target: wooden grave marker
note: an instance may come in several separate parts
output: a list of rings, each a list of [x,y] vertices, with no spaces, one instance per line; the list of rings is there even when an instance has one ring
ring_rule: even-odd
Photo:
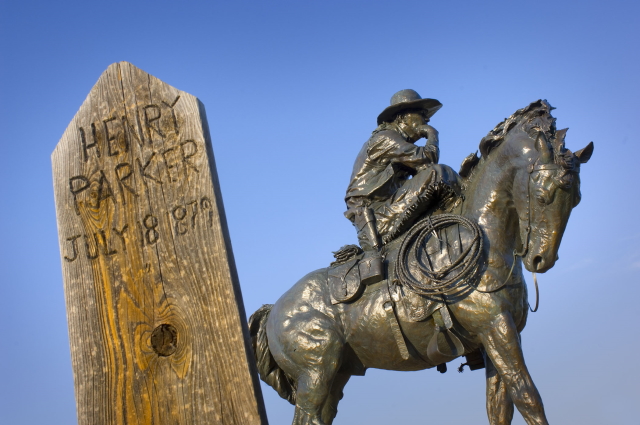
[[[248,335],[245,314],[224,213],[204,107],[197,98],[168,85],[128,63],[111,64],[92,89],[52,154],[55,197],[79,424],[267,424],[266,417]]]

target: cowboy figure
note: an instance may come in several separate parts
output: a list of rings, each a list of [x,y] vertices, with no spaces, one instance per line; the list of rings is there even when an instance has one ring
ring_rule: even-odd
[[[347,209],[345,215],[357,228],[359,244],[369,256],[376,256],[380,248],[412,225],[420,215],[437,203],[457,185],[457,177],[450,168],[437,165],[439,157],[438,132],[428,123],[432,115],[440,109],[441,103],[434,99],[423,99],[413,90],[401,90],[391,97],[391,104],[377,118],[378,125],[357,156],[345,198]],[[423,137],[427,139],[425,146],[416,146],[415,142]]]

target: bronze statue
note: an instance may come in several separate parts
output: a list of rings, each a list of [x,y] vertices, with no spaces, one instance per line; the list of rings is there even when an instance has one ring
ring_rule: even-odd
[[[447,362],[464,355],[471,370],[486,367],[488,417],[491,424],[510,424],[516,406],[528,424],[547,424],[542,401],[524,362],[519,335],[525,325],[529,307],[522,267],[541,274],[553,267],[570,211],[580,202],[580,165],[588,161],[593,151],[593,143],[574,153],[564,147],[565,130],[557,130],[547,101],[535,101],[499,124],[480,142],[481,158],[474,153],[465,159],[458,174],[445,165],[436,166],[437,149],[408,147],[410,160],[381,161],[369,182],[378,181],[383,184],[367,184],[365,162],[371,159],[379,139],[384,146],[405,146],[426,135],[428,145],[435,146],[437,135],[425,122],[439,106],[438,102],[414,97],[391,104],[403,104],[379,119],[379,127],[359,156],[347,195],[348,217],[352,218],[365,252],[355,245],[343,247],[330,267],[311,272],[300,280],[273,305],[265,305],[252,315],[249,325],[260,377],[296,407],[293,425],[331,425],[344,387],[351,375],[363,375],[367,368],[409,371],[436,367],[444,373]],[[411,174],[420,181],[409,191],[413,199],[391,214],[384,214]],[[388,178],[377,176],[391,165]],[[380,257],[382,267],[376,271],[375,259]],[[407,102],[417,102],[414,109],[405,108]]]
[[[393,95],[390,106],[378,116],[378,126],[357,156],[345,198],[347,209],[345,215],[356,227],[360,245],[368,256],[372,256],[374,275],[365,277],[365,283],[373,283],[383,279],[382,261],[378,251],[381,245],[387,243],[409,227],[421,213],[429,209],[435,199],[443,199],[446,195],[438,192],[450,189],[457,180],[456,173],[448,173],[450,168],[436,167],[439,157],[439,147],[438,132],[427,124],[432,116],[442,106],[439,101],[432,99],[423,99],[413,90],[401,90]],[[423,148],[413,144],[422,137],[429,138]]]

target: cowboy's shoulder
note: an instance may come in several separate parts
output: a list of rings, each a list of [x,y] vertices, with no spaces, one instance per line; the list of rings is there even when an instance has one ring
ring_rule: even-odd
[[[406,143],[405,139],[400,133],[389,128],[386,128],[374,131],[368,142],[369,149],[379,145],[391,144],[395,144]]]

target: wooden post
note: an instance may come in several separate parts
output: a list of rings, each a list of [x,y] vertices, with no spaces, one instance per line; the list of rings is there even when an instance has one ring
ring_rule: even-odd
[[[103,73],[63,135],[52,156],[55,197],[79,424],[267,424],[266,416],[249,341],[245,315],[227,227],[204,108],[197,98],[170,86],[126,62],[113,64]]]

